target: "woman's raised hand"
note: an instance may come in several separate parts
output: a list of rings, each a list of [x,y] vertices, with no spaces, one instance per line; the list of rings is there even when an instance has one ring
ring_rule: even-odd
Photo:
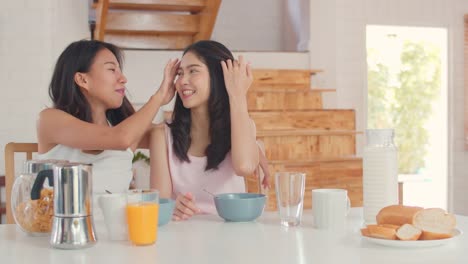
[[[164,75],[163,80],[158,91],[156,93],[157,96],[159,96],[162,105],[164,105],[170,102],[174,96],[175,94],[175,88],[174,83],[180,63],[180,60],[176,58],[177,59],[171,59],[166,65],[164,71]]]
[[[246,93],[253,81],[253,76],[251,68],[249,63],[244,60],[243,56],[239,56],[238,60],[233,60],[221,61],[224,78],[227,91],[230,98],[239,96],[246,97]]]

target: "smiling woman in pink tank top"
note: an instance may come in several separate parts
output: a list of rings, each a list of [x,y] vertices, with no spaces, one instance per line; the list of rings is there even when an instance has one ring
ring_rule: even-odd
[[[264,157],[256,143],[255,125],[248,115],[246,94],[253,80],[252,72],[248,63],[241,57],[235,61],[231,52],[223,45],[214,41],[200,41],[185,48],[175,84],[176,90],[176,101],[171,123],[152,130],[150,151],[151,157],[151,187],[159,189],[161,197],[177,199],[173,217],[174,220],[185,220],[198,213],[216,213],[213,198],[203,190],[205,189],[213,193],[245,192],[244,176],[250,176],[258,166],[260,160],[265,161]],[[262,183],[268,185],[268,176]],[[262,162],[262,170],[267,165]]]

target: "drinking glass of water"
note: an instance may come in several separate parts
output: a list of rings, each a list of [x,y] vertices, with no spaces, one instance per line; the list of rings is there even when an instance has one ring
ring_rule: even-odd
[[[296,226],[300,224],[302,215],[305,185],[305,180],[306,174],[299,172],[277,172],[275,175],[275,187],[280,219],[283,226]]]

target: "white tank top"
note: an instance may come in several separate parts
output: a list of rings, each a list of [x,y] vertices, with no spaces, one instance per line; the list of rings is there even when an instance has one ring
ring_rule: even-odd
[[[105,150],[98,154],[93,154],[83,153],[82,150],[73,148],[58,144],[46,153],[37,155],[37,159],[50,159],[67,160],[71,162],[76,162],[92,164],[93,166],[92,173],[93,194],[96,196],[103,193],[107,190],[117,193],[127,191],[132,178],[132,164],[133,152],[129,149],[124,151],[116,150]]]
[[[83,153],[82,150],[73,148],[58,144],[52,149],[45,153],[37,155],[37,159],[44,159],[67,160],[71,162],[75,162],[91,164],[93,165],[92,173],[92,181],[93,197],[92,212],[94,221],[103,221],[103,214],[98,204],[99,197],[107,190],[113,193],[125,193],[129,188],[133,173],[132,172],[132,165],[133,153],[130,148],[124,151],[118,150],[105,150],[98,154],[93,154]]]

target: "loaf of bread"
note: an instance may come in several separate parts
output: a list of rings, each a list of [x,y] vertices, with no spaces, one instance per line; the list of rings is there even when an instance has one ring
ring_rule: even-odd
[[[409,241],[412,240],[428,240],[449,238],[453,236],[453,231],[456,225],[456,220],[453,214],[446,213],[443,209],[437,208],[432,208],[424,209],[420,207],[416,207],[397,205],[392,205],[381,209],[376,217],[377,225],[369,225],[361,230],[362,235],[376,238],[387,239],[396,239]]]
[[[425,240],[442,239],[449,238],[453,236],[452,232],[456,225],[456,219],[454,215],[446,212],[442,209],[438,208],[430,208],[419,211],[415,214],[414,219],[413,225],[418,228],[422,230],[421,240]]]
[[[394,225],[401,226],[405,224],[413,224],[415,214],[419,211],[424,209],[421,207],[417,207],[398,205],[393,205],[382,208],[376,216],[377,224],[379,225],[386,224],[390,224]]]

